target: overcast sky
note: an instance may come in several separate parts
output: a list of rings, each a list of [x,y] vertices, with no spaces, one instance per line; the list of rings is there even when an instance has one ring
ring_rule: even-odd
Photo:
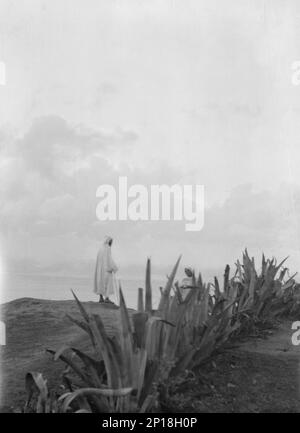
[[[154,271],[172,265],[179,254],[183,253],[183,263],[202,269],[223,267],[240,256],[242,249],[247,246],[251,254],[259,256],[262,251],[280,258],[290,254],[289,266],[299,271],[300,211],[300,87],[292,84],[292,63],[300,59],[300,5],[295,1],[279,0],[217,1],[70,0],[32,1],[0,0],[0,60],[6,64],[6,86],[0,86],[0,210],[2,270],[13,269],[22,272],[58,272],[67,274],[89,272],[102,239],[106,234],[114,236],[115,258],[124,274],[134,274],[150,255],[153,259]],[[162,183],[201,184],[205,186],[205,227],[198,233],[185,232],[183,223],[149,222],[100,223],[96,217],[96,188],[103,183],[116,184],[120,175],[129,177],[129,182],[148,185]]]

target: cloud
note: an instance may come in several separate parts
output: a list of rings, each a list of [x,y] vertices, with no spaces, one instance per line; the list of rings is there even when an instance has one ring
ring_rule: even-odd
[[[236,187],[222,204],[214,205],[206,209],[204,227],[202,231],[190,233],[184,231],[184,222],[154,222],[140,223],[126,233],[133,233],[131,244],[133,249],[138,252],[137,256],[145,256],[145,251],[152,256],[157,263],[165,263],[172,262],[179,253],[183,253],[183,262],[203,270],[212,269],[222,271],[226,263],[233,264],[241,255],[242,250],[247,247],[252,254],[259,258],[263,251],[269,256],[274,256],[279,259],[290,255],[289,265],[296,270],[300,256],[299,244],[300,240],[299,224],[300,220],[300,187],[290,184],[283,184],[273,192],[264,190],[257,191],[249,183]],[[128,240],[123,242],[128,246]],[[121,238],[125,235],[120,234]]]
[[[137,135],[134,131],[117,128],[113,130],[92,130],[82,126],[74,127],[58,116],[45,116],[34,120],[30,128],[22,137],[14,138],[12,134],[0,134],[1,145],[0,150],[1,159],[0,182],[1,199],[0,204],[0,217],[3,229],[31,232],[52,234],[79,230],[82,225],[92,221],[94,217],[95,193],[97,186],[108,178],[114,176],[115,170],[110,161],[114,159],[114,152],[118,152],[122,156],[122,152],[128,152],[137,139]]]
[[[98,224],[95,211],[98,202],[96,191],[99,185],[107,183],[117,186],[119,175],[127,175],[130,184],[137,183],[149,185],[154,181],[158,183],[175,183],[182,174],[163,163],[153,164],[146,170],[133,169],[124,163],[115,164],[115,147],[121,162],[123,151],[128,155],[134,148],[138,137],[134,131],[117,128],[111,131],[91,131],[84,127],[74,128],[59,116],[47,116],[35,120],[23,137],[6,136],[1,152],[0,188],[2,200],[0,202],[0,219],[7,260],[24,260],[29,257],[33,262],[37,261],[48,267],[53,263],[61,267],[62,253],[74,261],[90,260],[104,235],[112,231],[119,238],[130,242],[134,238],[140,242],[145,238],[139,225],[129,224],[124,231],[123,224]],[[133,249],[128,261],[136,261]]]
[[[61,118],[53,115],[35,120],[23,137],[14,140],[9,134],[2,134],[0,185],[3,199],[0,203],[0,221],[3,232],[2,239],[8,261],[31,260],[42,269],[60,269],[83,269],[77,263],[93,263],[96,252],[104,235],[111,234],[115,239],[115,252],[122,271],[143,266],[147,256],[152,256],[155,269],[168,269],[180,253],[184,254],[183,264],[190,264],[200,269],[221,268],[227,261],[231,263],[239,256],[243,248],[248,247],[253,254],[259,254],[263,251],[282,257],[289,254],[297,258],[299,254],[300,187],[290,184],[282,184],[280,188],[272,190],[254,189],[250,183],[240,185],[232,190],[224,202],[206,207],[204,228],[201,232],[189,233],[185,231],[184,222],[136,222],[128,221],[98,222],[95,211],[98,203],[96,192],[99,185],[109,183],[117,188],[119,176],[124,175],[128,176],[128,185],[141,184],[149,187],[153,184],[193,183],[193,178],[161,161],[144,169],[133,168],[120,160],[120,164],[115,165],[114,148],[119,152],[120,144],[127,156],[135,151],[137,136],[134,131],[115,130],[111,131],[92,131],[83,127],[75,128]]]
[[[47,116],[35,119],[30,129],[21,139],[16,142],[16,150],[29,169],[38,172],[43,176],[51,178],[58,174],[64,167],[64,163],[71,163],[82,162],[94,155],[103,153],[118,145],[129,145],[137,139],[137,134],[132,131],[124,131],[119,129],[114,131],[95,131],[80,127],[71,127],[65,120],[58,116]]]

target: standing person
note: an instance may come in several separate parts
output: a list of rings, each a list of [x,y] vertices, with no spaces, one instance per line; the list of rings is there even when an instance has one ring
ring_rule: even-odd
[[[181,283],[180,289],[183,299],[185,299],[193,284],[193,272],[191,268],[185,268],[185,272],[186,276],[183,279]]]
[[[109,298],[110,295],[117,294],[117,282],[115,274],[118,269],[115,263],[112,258],[111,251],[111,247],[113,240],[111,237],[106,237],[103,246],[99,251],[97,257],[95,273],[94,282],[94,292],[99,295],[99,302],[113,303]]]

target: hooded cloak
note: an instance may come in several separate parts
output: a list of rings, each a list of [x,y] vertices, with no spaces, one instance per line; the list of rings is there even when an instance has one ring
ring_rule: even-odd
[[[115,274],[118,269],[115,263],[112,258],[111,251],[111,247],[109,243],[112,238],[106,237],[102,247],[99,251],[97,256],[95,272],[94,283],[94,292],[99,295],[101,295],[105,298],[117,293],[117,280]]]

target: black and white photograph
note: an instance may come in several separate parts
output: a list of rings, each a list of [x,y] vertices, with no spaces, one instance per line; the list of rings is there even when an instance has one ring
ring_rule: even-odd
[[[201,414],[238,413],[300,413],[300,183],[300,1],[291,0],[0,0],[0,414],[20,414],[17,418],[44,421],[34,414],[85,414],[86,427],[93,417],[99,428],[132,430],[154,428],[200,430]]]

